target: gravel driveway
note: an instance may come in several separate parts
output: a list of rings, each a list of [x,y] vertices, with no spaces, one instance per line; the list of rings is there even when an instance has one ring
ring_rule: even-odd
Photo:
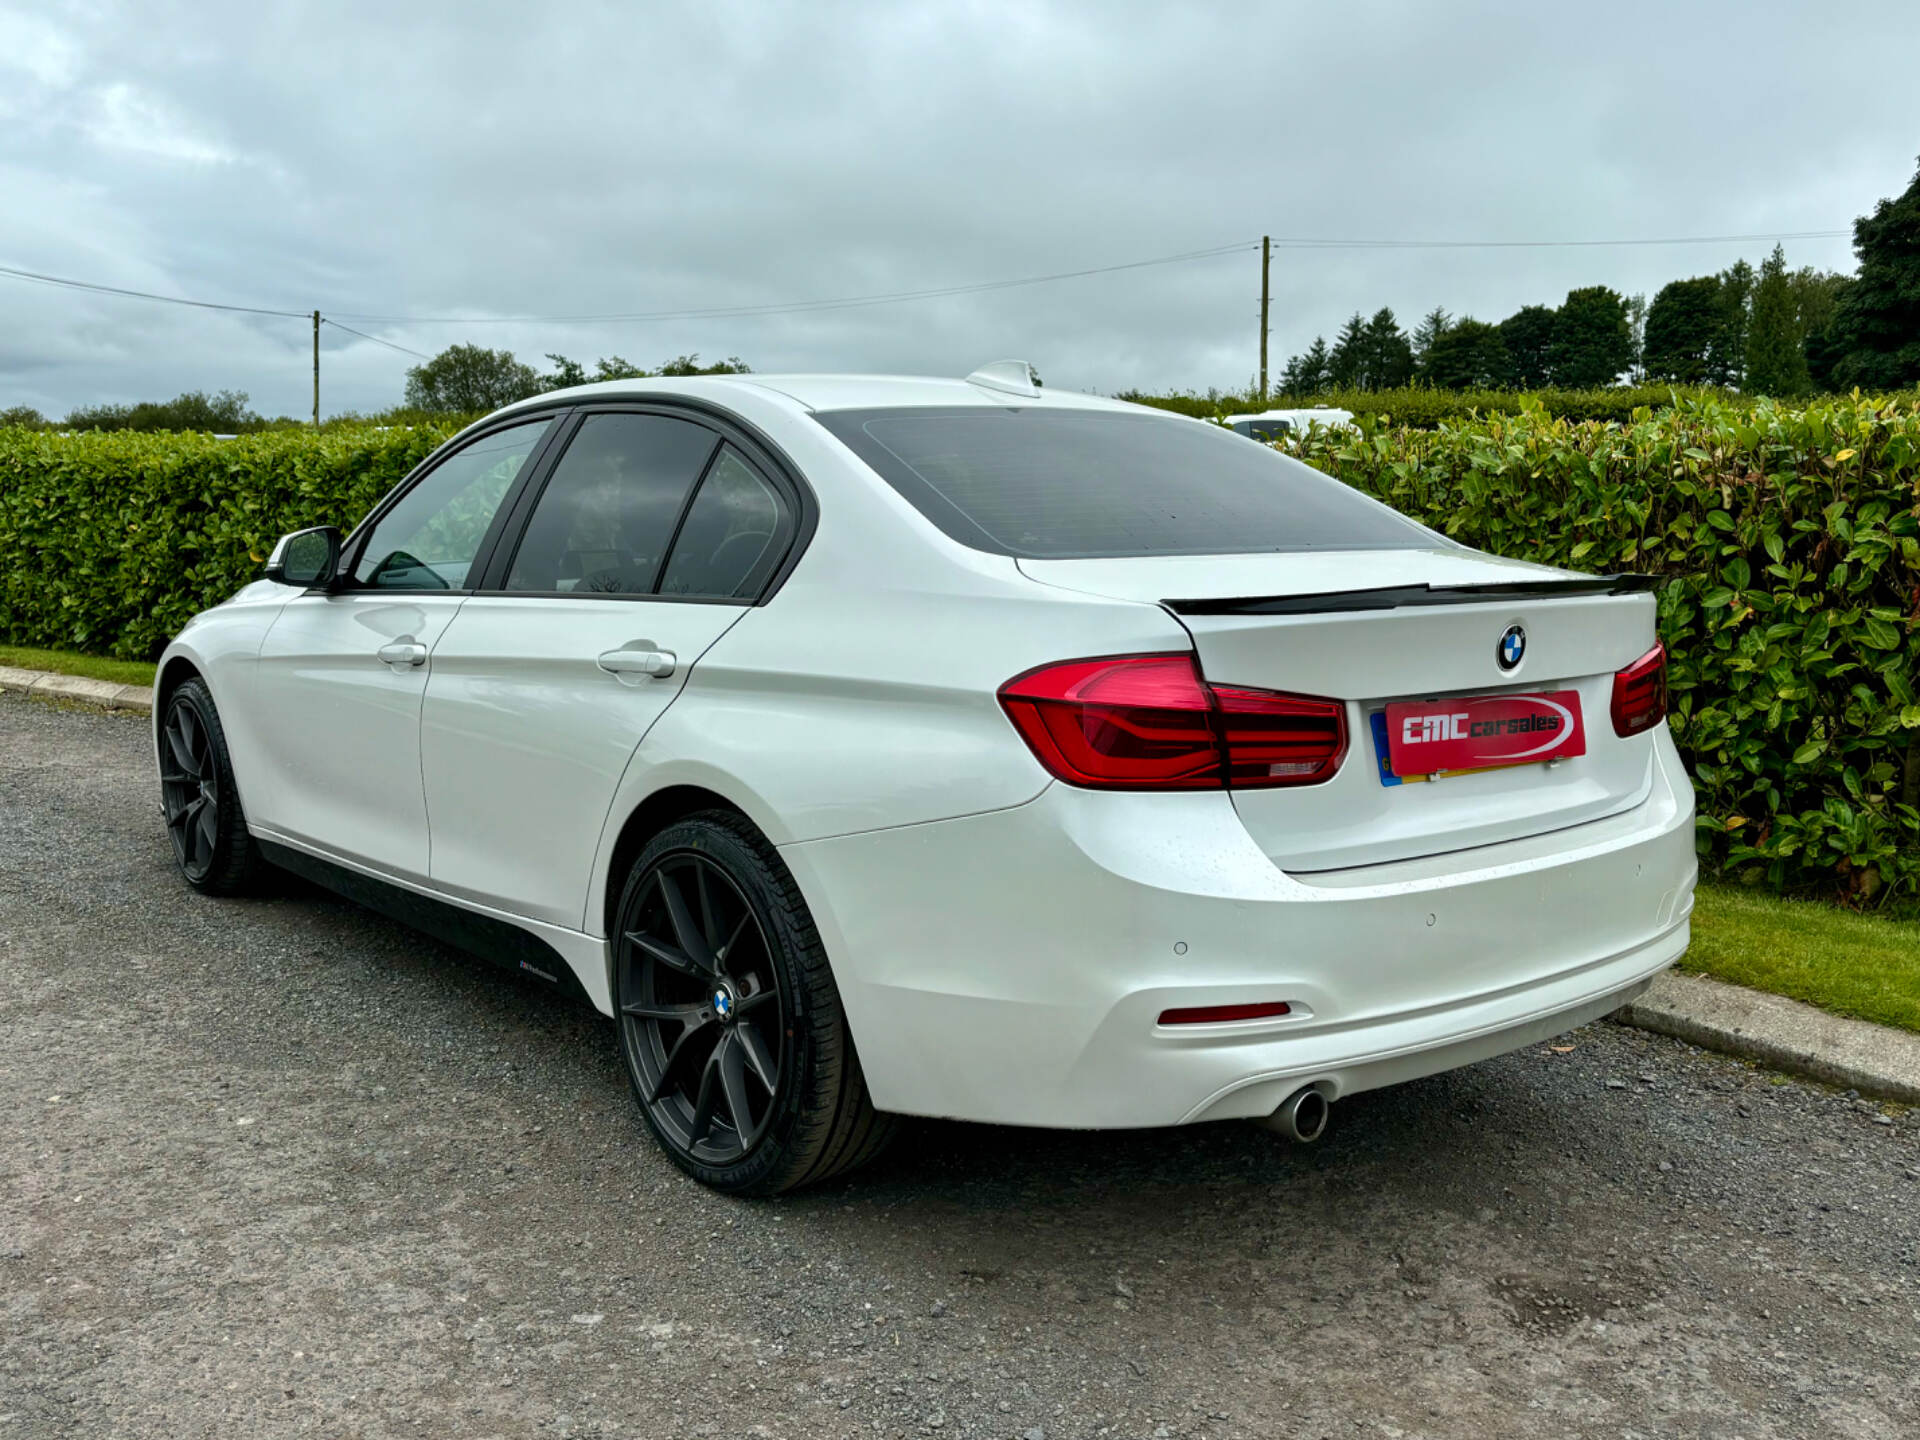
[[[1611,1025],[1469,1070],[1342,1103],[1322,1144],[1298,1150],[1246,1125],[1095,1136],[922,1123],[874,1169],[776,1203],[725,1201],[690,1184],[652,1149],[628,1097],[607,1021],[310,889],[240,903],[195,897],[172,875],[140,720],[0,698],[0,1436],[624,1436],[1895,1436],[1920,1431],[1920,1125],[1835,1094]]]

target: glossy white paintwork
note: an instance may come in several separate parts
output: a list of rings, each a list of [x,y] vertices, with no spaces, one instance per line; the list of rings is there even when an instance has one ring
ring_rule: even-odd
[[[781,851],[819,925],[877,1104],[902,1111],[1049,1125],[1144,1125],[1267,1112],[1301,1082],[1344,1093],[1496,1053],[1615,1003],[1684,948],[1693,877],[1690,792],[1665,729],[1617,742],[1606,720],[1607,677],[1652,642],[1647,597],[1600,597],[1337,616],[1177,617],[1163,600],[1518,579],[1554,572],[1451,545],[1413,551],[1032,562],[974,551],[942,535],[808,415],[811,408],[956,405],[1129,409],[1118,402],[1046,392],[1017,397],[974,383],[909,378],[747,376],[585,386],[568,397],[686,398],[722,408],[781,453],[818,501],[817,529],[780,591],[762,606],[543,596],[312,595],[262,582],[195,620],[164,658],[205,673],[225,720],[251,824],[262,834],[530,930],[560,951],[597,1005],[610,1008],[605,935],[613,856],[630,816],[667,787],[698,786],[744,812]],[[1209,678],[1347,700],[1354,748],[1334,781],[1308,789],[1202,794],[1097,794],[1054,783],[1008,724],[995,692],[1012,675],[1061,658],[1192,649]],[[1592,747],[1587,762],[1383,788],[1363,729],[1368,706],[1399,696],[1543,685],[1580,688]],[[1297,1007],[1284,1021],[1170,1031],[1154,1023],[1161,1008],[1277,998]],[[599,654],[640,645],[676,656],[670,676],[605,672]],[[1512,676],[1489,673],[1498,632],[1516,618],[1531,632],[1527,664]],[[380,664],[379,646],[410,634],[430,651],[418,669]]]
[[[782,852],[828,931],[829,953],[861,958],[836,972],[877,1105],[910,1113],[1065,1127],[1137,1126],[1270,1113],[1290,1090],[1311,1082],[1337,1096],[1448,1067],[1451,1045],[1478,1040],[1511,1049],[1562,1013],[1610,1008],[1685,950],[1694,873],[1691,789],[1663,730],[1654,791],[1632,812],[1549,834],[1429,859],[1303,878],[1278,869],[1254,841],[1225,795],[1093,793],[1055,784],[1028,805],[963,819],[794,845]],[[1165,1008],[1286,1000],[1296,1013],[1274,1021],[1170,1028],[1154,1023]]]
[[[262,755],[248,811],[251,822],[407,878],[428,878],[428,818],[421,785],[420,722],[430,665],[387,664],[378,657],[382,647],[409,640],[430,652],[463,602],[457,594],[361,592],[335,595],[297,594],[285,604],[261,645],[250,706],[259,723]]]
[[[738,606],[632,600],[476,595],[465,603],[436,646],[426,690],[420,745],[426,809],[432,818],[431,881],[440,891],[550,923],[580,928],[595,852],[616,787],[642,737],[675,700],[689,671],[719,635],[749,612]],[[625,650],[672,654],[671,674],[610,673],[597,663],[601,653]]]

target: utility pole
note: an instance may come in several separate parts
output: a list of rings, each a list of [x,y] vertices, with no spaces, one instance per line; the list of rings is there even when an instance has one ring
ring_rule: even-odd
[[[313,358],[313,401],[312,422],[316,431],[320,422],[320,339],[321,314],[317,309],[312,314]]]
[[[1268,373],[1268,351],[1270,300],[1270,268],[1271,244],[1269,236],[1262,236],[1262,266],[1259,349],[1259,391],[1263,405],[1269,392]]]

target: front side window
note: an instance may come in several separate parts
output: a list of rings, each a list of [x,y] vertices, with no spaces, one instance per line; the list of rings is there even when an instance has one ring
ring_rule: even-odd
[[[714,432],[690,421],[660,415],[607,413],[586,416],[556,465],[534,509],[507,575],[506,590],[537,593],[651,594],[689,493],[719,442]]]
[[[976,549],[1033,560],[1427,547],[1443,542],[1423,527],[1313,468],[1213,425],[1176,417],[1115,411],[976,406],[828,412],[814,416],[945,534]]]
[[[471,566],[502,502],[552,422],[547,418],[495,431],[475,440],[442,462],[409,491],[374,526],[355,563],[352,578],[361,587],[400,590],[457,590],[469,587]]]

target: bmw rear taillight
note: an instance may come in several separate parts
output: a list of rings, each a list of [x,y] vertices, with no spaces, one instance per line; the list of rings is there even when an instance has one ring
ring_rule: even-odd
[[[1200,677],[1191,654],[1110,657],[1049,665],[1014,678],[999,690],[1002,705],[1038,759],[1052,774],[1077,786],[1106,789],[1193,789],[1248,788],[1309,784],[1329,778],[1337,770],[1346,750],[1345,707],[1341,702],[1238,687],[1210,686]]]
[[[1657,643],[1652,649],[1614,676],[1610,708],[1613,726],[1618,736],[1627,737],[1646,731],[1659,723],[1667,715],[1667,653],[1663,643]]]

